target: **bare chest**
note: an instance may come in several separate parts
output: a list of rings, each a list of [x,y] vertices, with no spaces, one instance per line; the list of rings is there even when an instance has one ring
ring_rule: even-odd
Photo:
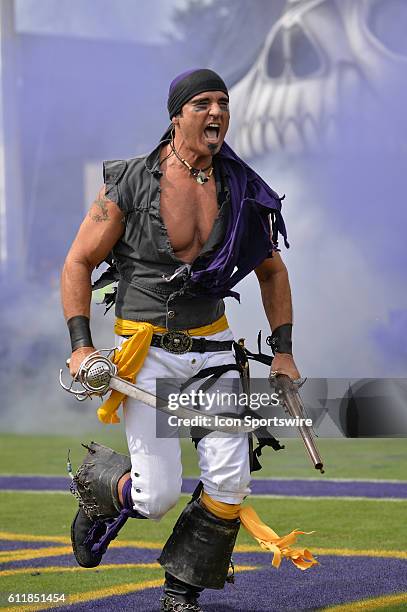
[[[213,175],[206,184],[201,185],[183,172],[181,176],[162,175],[161,182],[160,214],[167,230],[168,236],[173,250],[177,257],[189,263],[195,259],[208,239],[218,214],[218,207],[215,182]]]

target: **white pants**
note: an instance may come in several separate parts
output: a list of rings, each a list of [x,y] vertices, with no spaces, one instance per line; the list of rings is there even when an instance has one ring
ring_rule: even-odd
[[[126,398],[124,409],[126,434],[132,465],[132,496],[135,509],[149,518],[159,519],[177,503],[181,492],[182,472],[180,443],[178,437],[164,438],[156,438],[156,410],[134,399]],[[205,491],[216,500],[232,504],[240,504],[249,493],[250,474],[248,440],[247,434],[223,434],[221,438],[215,432],[204,437],[199,443],[197,448],[202,482]],[[229,351],[198,353],[190,352],[180,355],[174,355],[160,348],[150,347],[147,357],[135,380],[138,387],[156,394],[156,379],[165,377],[184,379],[191,377],[203,368],[226,364],[235,363],[233,352]],[[207,337],[212,340],[232,340],[232,334],[229,329]],[[238,371],[228,371],[222,377],[239,377]],[[118,338],[120,344],[124,338]]]

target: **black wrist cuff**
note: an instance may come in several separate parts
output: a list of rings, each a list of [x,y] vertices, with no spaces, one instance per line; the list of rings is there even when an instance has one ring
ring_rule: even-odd
[[[274,355],[277,353],[286,353],[292,355],[292,327],[293,327],[291,323],[287,323],[279,326],[273,331],[271,336],[268,337],[267,342],[270,346]]]
[[[93,347],[93,343],[91,335],[89,318],[83,315],[79,315],[70,318],[67,322],[67,325],[69,330],[71,342],[72,352],[81,347]]]

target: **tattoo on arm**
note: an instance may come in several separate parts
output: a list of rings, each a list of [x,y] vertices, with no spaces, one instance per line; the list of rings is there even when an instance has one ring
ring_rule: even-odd
[[[101,222],[109,220],[109,215],[107,205],[108,199],[103,193],[99,193],[91,208],[89,212],[89,216],[93,221],[97,222]],[[94,207],[97,207],[99,210],[94,211]]]

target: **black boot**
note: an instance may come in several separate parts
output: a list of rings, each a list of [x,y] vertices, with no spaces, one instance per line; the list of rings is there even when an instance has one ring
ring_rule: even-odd
[[[102,557],[102,553],[96,554],[92,552],[92,545],[89,545],[89,535],[94,530],[95,539],[106,531],[101,524],[98,522],[93,521],[87,516],[82,508],[79,508],[75,516],[71,526],[71,539],[74,556],[78,564],[83,567],[90,568],[98,566],[100,564]]]
[[[185,610],[196,612],[203,612],[197,601],[198,598],[203,589],[191,586],[179,580],[167,572],[165,574],[165,579],[164,590],[165,596],[161,598],[161,612],[167,612],[174,611],[181,612]]]
[[[228,573],[232,552],[240,525],[239,519],[229,520],[220,519],[201,506],[199,501],[193,501],[187,505],[178,520],[171,535],[167,541],[158,560],[166,570],[165,596],[162,602],[162,610],[200,610],[197,600],[200,592],[205,588],[222,589],[228,577]],[[197,607],[187,608],[188,605]]]

